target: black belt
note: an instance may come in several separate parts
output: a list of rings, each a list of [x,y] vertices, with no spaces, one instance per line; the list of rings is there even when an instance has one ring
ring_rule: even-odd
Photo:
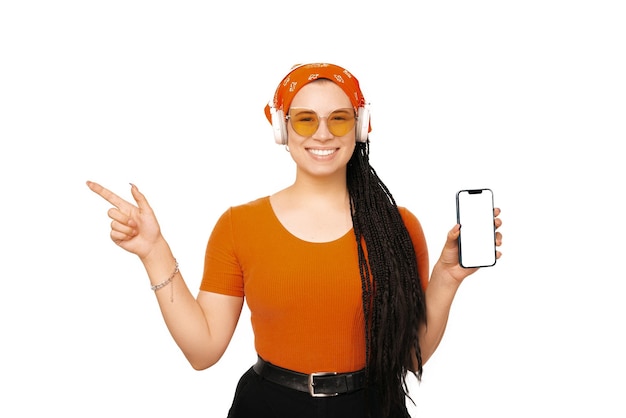
[[[366,374],[364,370],[349,373],[321,372],[306,374],[293,371],[276,366],[266,361],[259,357],[257,362],[253,367],[254,371],[259,375],[271,382],[296,390],[308,393],[313,397],[321,397],[336,396],[340,394],[352,392],[364,388],[366,380]]]

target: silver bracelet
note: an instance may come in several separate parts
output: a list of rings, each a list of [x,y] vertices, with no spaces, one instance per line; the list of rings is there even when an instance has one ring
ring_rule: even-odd
[[[174,259],[175,263],[175,268],[173,272],[168,279],[167,279],[160,283],[151,286],[151,290],[156,291],[170,284],[171,284],[173,279],[179,271],[179,265],[176,259]],[[170,301],[173,302],[173,284],[172,285]]]

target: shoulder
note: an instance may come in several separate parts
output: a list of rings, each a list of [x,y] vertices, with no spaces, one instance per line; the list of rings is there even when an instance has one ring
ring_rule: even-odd
[[[400,213],[404,224],[412,240],[415,247],[418,252],[423,251],[425,252],[427,247],[426,242],[424,231],[420,222],[418,219],[411,211],[404,207],[398,207]]]
[[[255,229],[264,224],[269,224],[268,220],[271,219],[272,211],[268,196],[265,196],[245,203],[232,206],[225,210],[218,221],[218,224],[226,224],[235,230],[251,228]]]
[[[422,285],[425,290],[428,285],[429,275],[429,256],[427,242],[420,222],[416,216],[411,211],[404,207],[398,207],[399,211],[413,244],[418,263],[418,270]]]
[[[235,205],[228,208],[225,213],[229,216],[236,216],[243,215],[248,216],[255,213],[262,212],[267,209],[271,208],[269,201],[269,196],[264,196],[248,202],[246,203]]]
[[[266,204],[269,203],[269,196],[263,196],[248,202],[232,206],[231,205],[231,209],[243,210],[257,208]]]
[[[422,229],[421,224],[419,220],[415,214],[405,207],[399,206],[398,209],[401,216],[406,226],[409,230],[413,230],[418,229],[421,233]]]

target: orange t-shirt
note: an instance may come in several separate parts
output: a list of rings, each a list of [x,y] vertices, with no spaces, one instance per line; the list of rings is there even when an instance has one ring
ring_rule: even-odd
[[[296,237],[286,230],[275,215],[267,196],[246,204],[229,208],[219,219],[208,241],[201,290],[234,296],[245,297],[250,310],[256,351],[264,359],[279,366],[304,373],[331,371],[344,372],[359,370],[365,366],[365,339],[360,277],[356,241],[353,230],[336,240],[323,243],[307,242]],[[415,248],[423,288],[427,286],[429,271],[427,246],[420,223],[414,215],[401,207],[400,212],[410,234]]]

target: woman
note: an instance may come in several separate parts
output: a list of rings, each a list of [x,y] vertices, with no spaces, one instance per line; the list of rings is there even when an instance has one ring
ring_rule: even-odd
[[[186,286],[172,252],[147,201],[134,184],[131,188],[135,206],[96,183],[88,182],[89,188],[111,203],[111,239],[122,248],[139,256],[145,267],[169,330],[191,365],[198,370],[213,366],[226,350],[240,316],[245,297],[249,306],[259,360],[240,380],[228,417],[406,417],[406,377],[409,372],[421,379],[422,367],[442,339],[454,294],[463,280],[478,269],[463,269],[458,262],[457,247],[460,225],[451,228],[442,252],[430,275],[426,242],[419,221],[409,210],[399,207],[368,161],[369,117],[358,81],[346,70],[333,64],[309,64],[296,67],[280,82],[273,100],[264,110],[274,129],[276,142],[286,146],[296,164],[295,182],[286,189],[246,204],[229,208],[218,220],[207,245],[203,281],[195,298]],[[493,212],[496,229],[501,225],[498,208]],[[496,244],[501,245],[501,234],[496,232]]]

